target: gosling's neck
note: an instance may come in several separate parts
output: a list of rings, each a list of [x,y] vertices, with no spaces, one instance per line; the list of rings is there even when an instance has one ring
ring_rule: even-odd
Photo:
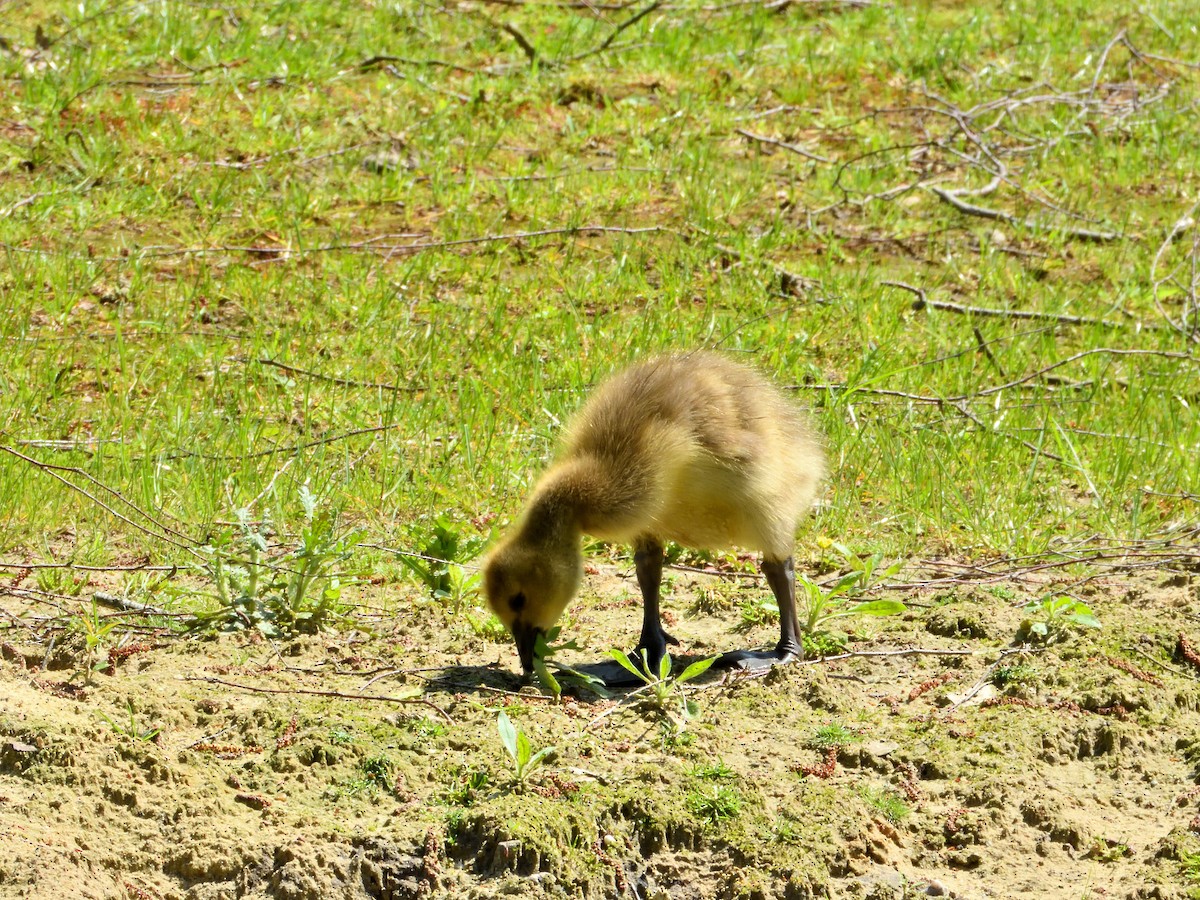
[[[602,535],[623,528],[628,521],[639,518],[654,501],[653,479],[637,465],[622,464],[594,455],[576,455],[554,466],[540,481],[529,504],[524,527],[524,537],[532,543],[568,545],[578,550],[582,533]]]

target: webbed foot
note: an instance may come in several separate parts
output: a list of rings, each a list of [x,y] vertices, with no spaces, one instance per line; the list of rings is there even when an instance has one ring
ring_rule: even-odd
[[[715,666],[737,672],[745,672],[759,674],[764,673],[774,666],[786,664],[802,660],[804,656],[792,647],[778,647],[773,650],[758,651],[748,650],[729,651],[719,657]]]

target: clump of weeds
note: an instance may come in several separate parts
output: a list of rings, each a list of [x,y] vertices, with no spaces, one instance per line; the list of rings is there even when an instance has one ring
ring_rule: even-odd
[[[897,825],[911,814],[911,810],[903,798],[896,792],[867,785],[860,788],[859,793],[866,805],[893,825]]]
[[[459,771],[455,776],[454,782],[448,792],[447,797],[448,802],[455,806],[464,807],[472,806],[479,799],[483,792],[491,783],[491,776],[486,770],[478,769],[473,769],[465,771]]]
[[[812,749],[823,750],[833,749],[838,750],[863,741],[861,734],[838,723],[828,723],[817,728],[813,736],[807,743]]]
[[[880,551],[868,556],[860,556],[843,544],[835,543],[831,546],[842,556],[843,565],[850,570],[827,590],[806,575],[796,575],[797,599],[802,637],[807,652],[820,656],[840,651],[848,638],[844,633],[830,628],[830,623],[838,619],[862,616],[880,617],[901,614],[907,609],[904,603],[896,599],[863,600],[858,598],[900,570],[903,563],[895,562],[882,568],[883,555]],[[779,621],[778,603],[771,596],[741,603],[739,629],[744,630]]]
[[[1000,688],[1024,686],[1037,684],[1040,676],[1037,669],[1027,664],[1016,664],[997,667],[992,674],[991,679],[992,683]]]
[[[641,697],[642,703],[657,712],[662,718],[665,736],[678,735],[684,731],[688,722],[699,714],[699,705],[685,693],[684,685],[707,671],[718,657],[711,657],[693,662],[678,676],[672,678],[672,659],[669,653],[664,653],[657,673],[651,673],[646,653],[642,650],[642,667],[636,667],[625,652],[615,648],[610,651],[610,657],[645,684],[634,692]]]
[[[117,721],[100,712],[101,718],[110,726],[115,733],[136,743],[152,742],[157,743],[161,732],[161,728],[146,728],[138,723],[137,718],[132,700],[127,700],[127,709],[128,717],[127,721]]]
[[[736,790],[725,785],[718,784],[705,791],[692,791],[687,798],[687,806],[691,812],[709,826],[716,826],[739,815],[742,807],[742,797]]]
[[[1018,637],[1042,644],[1051,644],[1064,640],[1073,633],[1084,630],[1101,628],[1101,623],[1090,607],[1081,601],[1068,596],[1050,594],[1023,607],[1027,617],[1020,626]]]
[[[389,757],[381,754],[363,759],[359,764],[357,775],[344,783],[338,788],[334,788],[327,792],[333,799],[338,796],[355,797],[363,795],[376,795],[380,790],[391,793],[394,789],[393,777],[394,765]]]
[[[272,548],[268,542],[269,524],[251,522],[248,510],[237,511],[238,527],[216,534],[202,551],[207,558],[201,569],[214,587],[218,608],[198,614],[195,627],[227,631],[255,629],[272,638],[298,633],[314,633],[332,624],[346,613],[341,598],[343,587],[337,565],[350,557],[362,536],[339,532],[335,513],[317,509],[317,499],[304,485],[299,493],[305,519],[297,542],[289,549]]]
[[[448,515],[443,514],[434,519],[423,536],[416,536],[413,541],[422,548],[415,554],[398,553],[396,558],[428,591],[431,599],[457,614],[463,603],[479,593],[480,575],[465,564],[480,554],[485,542],[485,538],[465,535]]]
[[[108,664],[99,662],[99,652],[117,624],[117,620],[105,620],[96,601],[92,600],[88,605],[80,604],[78,611],[67,620],[67,631],[79,635],[84,639],[84,666],[85,680],[90,683],[95,672],[104,668]]]
[[[699,779],[712,781],[733,780],[737,778],[736,773],[720,758],[716,763],[699,764],[692,769],[691,775]]]

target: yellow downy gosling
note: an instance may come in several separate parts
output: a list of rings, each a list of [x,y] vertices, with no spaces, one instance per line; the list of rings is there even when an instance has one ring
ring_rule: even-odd
[[[792,556],[797,523],[811,506],[826,468],[819,438],[793,402],[755,370],[710,351],[652,358],[619,372],[596,390],[569,426],[560,458],[539,480],[517,525],[491,550],[484,567],[484,585],[490,607],[514,637],[524,673],[532,672],[537,637],[554,625],[576,592],[583,572],[582,533],[602,540],[632,543],[637,578],[644,602],[644,617],[638,651],[646,650],[651,672],[656,672],[668,644],[679,643],[662,628],[658,606],[664,541],[671,540],[692,548],[716,550],[734,546],[763,552],[761,568],[780,608],[781,637],[773,651],[740,651],[724,654],[722,664],[756,670],[802,657]]]

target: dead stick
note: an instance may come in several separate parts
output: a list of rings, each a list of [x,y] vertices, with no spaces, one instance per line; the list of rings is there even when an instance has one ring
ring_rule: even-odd
[[[147,564],[123,566],[94,566],[71,563],[20,563],[0,561],[0,568],[5,569],[29,570],[40,569],[66,569],[83,571],[112,572],[142,571],[153,572],[167,572],[174,573],[179,567],[174,565],[151,565]]]
[[[1009,439],[1018,441],[1024,446],[1036,454],[1043,456],[1057,462],[1065,462],[1062,456],[1046,450],[1022,438],[1003,432],[995,431],[1001,436]],[[966,400],[951,403],[961,413],[973,422],[984,432],[990,431],[985,423],[973,413],[967,405]]]
[[[1092,355],[1106,354],[1116,356],[1147,356],[1188,361],[1194,363],[1200,363],[1200,358],[1183,352],[1140,349],[1103,348],[1093,348],[1072,355],[1015,380],[970,394],[947,398],[946,402],[955,403],[991,395],[1029,382],[1053,370]]]
[[[618,25],[615,29],[599,46],[594,53],[600,53],[607,49],[622,32],[656,10],[663,5],[664,0],[655,0],[645,8]]]
[[[1007,378],[1008,376],[1006,372],[993,353],[978,326],[973,326],[973,333],[976,338],[979,351],[982,352],[997,370],[1001,376]]]
[[[79,474],[111,493],[148,520],[169,533],[191,541],[187,536],[157,522],[154,518],[126,499],[122,495],[76,467],[64,467],[45,463],[27,456],[7,445],[0,445],[0,450],[8,453],[44,471],[52,477],[85,496],[117,518],[138,530],[150,536],[194,553],[192,546],[173,539],[165,534],[160,534],[134,521],[117,511],[84,488],[63,477],[57,471],[68,471]]]
[[[277,368],[284,371],[324,381],[342,386],[370,388],[395,392],[415,392],[424,389],[419,386],[400,386],[386,383],[374,382],[366,382],[326,375],[286,364],[265,357],[256,359],[259,364]]]
[[[1101,325],[1107,327],[1127,327],[1131,324],[1138,330],[1153,330],[1161,327],[1155,324],[1127,323],[1106,319],[1027,310],[1008,310],[996,308],[970,306],[947,301],[926,299],[921,300],[924,306],[945,311],[978,316],[1054,322],[1072,325]],[[882,281],[881,284],[912,289],[908,286],[897,282]]]
[[[190,451],[185,451],[167,455],[165,459],[188,458],[195,458],[213,461],[235,461],[246,460],[279,454],[291,453],[365,434],[372,434],[401,428],[406,423],[394,423],[389,425],[376,426],[359,429],[304,443],[245,454],[215,455],[203,454]]]
[[[1100,231],[1068,225],[1060,225],[1046,224],[1027,219],[1022,219],[1009,213],[1002,211],[967,203],[959,198],[955,193],[933,186],[927,186],[927,189],[940,199],[962,213],[1005,223],[1038,231],[1059,231],[1067,235],[1085,240],[1100,242],[1108,242],[1122,239],[1126,236],[1120,233]]]
[[[528,39],[514,26],[508,23],[501,23],[500,27],[507,33],[512,36],[532,64],[537,61],[538,51]]]
[[[816,162],[827,163],[832,163],[832,160],[810,151],[799,145],[786,142],[738,128],[734,132],[749,139],[781,148]]]

